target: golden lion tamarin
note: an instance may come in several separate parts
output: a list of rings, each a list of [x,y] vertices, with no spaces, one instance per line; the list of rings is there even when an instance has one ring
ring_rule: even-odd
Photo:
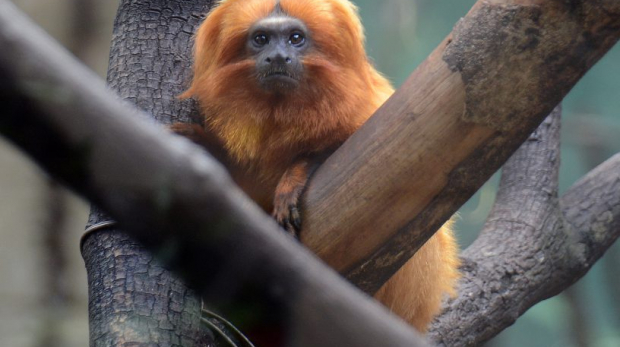
[[[300,229],[301,218],[297,209],[298,200],[313,169],[360,127],[393,92],[392,86],[370,63],[365,53],[363,29],[355,6],[349,0],[227,0],[219,3],[200,26],[195,37],[194,76],[190,88],[180,97],[192,97],[197,100],[205,119],[204,128],[173,126],[174,130],[194,138],[198,143],[218,141],[225,150],[232,176],[245,192],[290,232],[295,233]],[[458,264],[457,249],[450,226],[446,225],[429,240],[408,263],[379,290],[375,297],[393,311],[421,331],[425,331],[430,320],[438,313],[443,294],[453,294]]]

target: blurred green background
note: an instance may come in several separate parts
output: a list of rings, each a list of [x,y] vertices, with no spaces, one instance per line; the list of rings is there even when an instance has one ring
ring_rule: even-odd
[[[52,346],[75,347],[88,345],[86,279],[78,247],[79,239],[88,211],[86,203],[53,184],[12,146],[0,138],[0,274],[0,346]],[[616,268],[620,263],[620,245],[616,244],[587,276],[563,294],[535,306],[513,326],[485,345],[490,346],[523,346],[610,347],[620,346],[620,300],[616,294],[620,289],[620,274]],[[367,33],[367,49],[378,68],[398,86],[450,31],[459,18],[465,15],[475,0],[357,0]],[[588,171],[620,150],[620,47],[615,47],[585,76],[564,101],[560,190],[564,191]],[[48,32],[100,75],[105,75],[112,24],[118,1],[74,0],[13,0],[15,4],[25,11]],[[498,180],[497,174],[461,209],[457,227],[462,247],[466,247],[477,235],[493,202]],[[60,216],[59,228],[48,227]],[[50,211],[49,202],[59,207]]]

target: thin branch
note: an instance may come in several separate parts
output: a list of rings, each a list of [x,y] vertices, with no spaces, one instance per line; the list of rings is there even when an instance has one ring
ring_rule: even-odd
[[[42,347],[59,347],[65,344],[59,331],[63,323],[63,308],[71,299],[66,287],[67,263],[63,241],[65,222],[67,215],[67,200],[66,193],[58,183],[51,179],[47,181],[46,198],[42,207],[48,212],[41,228],[43,243],[43,261],[42,265],[44,276],[44,294],[41,313],[39,316],[42,321],[42,327],[37,340],[37,344]]]
[[[71,37],[70,44],[71,45],[70,49],[81,61],[88,62],[88,56],[97,34],[95,30],[97,21],[101,12],[97,7],[98,1],[94,0],[70,0],[70,19],[71,17],[70,28],[70,33]]]
[[[0,57],[0,98],[6,110],[0,120],[0,131],[26,151],[44,168],[78,192],[106,209],[124,228],[180,274],[210,302],[224,310],[232,308],[225,305],[235,302],[249,302],[262,307],[281,324],[289,346],[421,346],[426,345],[407,325],[387,313],[385,309],[352,287],[293,240],[283,236],[273,221],[248,200],[232,182],[222,167],[203,151],[190,143],[136,117],[137,111],[116,101],[100,81],[18,13],[10,3],[0,0],[0,45],[4,50]]]
[[[590,327],[588,314],[586,302],[588,298],[578,285],[574,285],[563,292],[560,296],[566,300],[569,307],[568,320],[569,339],[572,340],[576,347],[588,347],[593,337],[591,337]]]

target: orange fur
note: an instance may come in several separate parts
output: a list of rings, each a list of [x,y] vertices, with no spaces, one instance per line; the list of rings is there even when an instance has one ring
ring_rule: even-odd
[[[409,261],[393,276],[382,287],[375,295],[376,299],[413,326],[420,332],[426,332],[428,325],[434,317],[440,312],[443,295],[455,296],[455,284],[459,276],[458,267],[460,263],[458,256],[458,247],[454,238],[451,221],[449,221],[427,241]]]
[[[299,19],[307,26],[313,44],[303,56],[304,75],[299,86],[285,95],[275,95],[259,87],[254,78],[255,61],[245,52],[245,43],[253,24],[271,14],[276,6],[276,0],[228,0],[220,3],[209,15],[196,34],[193,84],[181,97],[193,97],[198,101],[205,116],[205,125],[223,144],[231,159],[239,169],[232,172],[233,177],[245,191],[267,211],[272,212],[274,196],[284,197],[283,201],[294,201],[286,195],[294,191],[300,192],[307,179],[308,163],[297,162],[300,156],[307,158],[327,151],[339,145],[364,123],[367,119],[393,92],[392,86],[370,63],[365,53],[363,29],[355,6],[347,0],[279,0],[279,6],[287,16]],[[424,331],[430,319],[438,312],[442,294],[452,293],[457,273],[456,246],[449,226],[444,226],[377,294],[377,298],[420,330]],[[280,206],[276,206],[276,218]]]

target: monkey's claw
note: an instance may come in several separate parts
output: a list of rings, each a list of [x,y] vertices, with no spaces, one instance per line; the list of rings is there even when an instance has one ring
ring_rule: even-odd
[[[289,233],[297,238],[299,237],[299,233],[301,229],[301,217],[298,206],[299,196],[299,190],[295,189],[286,194],[278,194],[274,200],[274,209],[272,215],[278,224],[284,228]]]
[[[279,225],[283,228],[290,234],[297,238],[299,237],[299,233],[301,229],[301,219],[298,207],[294,204],[283,204],[275,207],[272,215]]]
[[[169,130],[178,135],[185,137],[194,142],[199,144],[202,142],[204,135],[204,131],[201,125],[196,124],[192,123],[183,123],[177,122],[167,126]]]
[[[291,217],[291,221],[294,228],[298,231],[301,229],[301,218],[297,206],[292,206],[290,209]]]

